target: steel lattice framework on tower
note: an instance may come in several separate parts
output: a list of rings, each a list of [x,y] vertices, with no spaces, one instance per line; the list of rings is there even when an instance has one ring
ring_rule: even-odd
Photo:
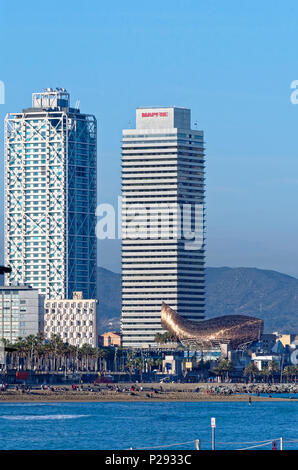
[[[48,298],[70,298],[73,291],[82,291],[85,298],[96,298],[96,247],[95,224],[96,196],[96,120],[94,116],[81,114],[79,110],[69,107],[69,94],[60,89],[56,90],[47,89],[44,93],[33,94],[33,107],[24,110],[20,113],[8,114],[5,120],[5,262],[12,270],[7,280],[11,283],[25,283],[37,288]]]

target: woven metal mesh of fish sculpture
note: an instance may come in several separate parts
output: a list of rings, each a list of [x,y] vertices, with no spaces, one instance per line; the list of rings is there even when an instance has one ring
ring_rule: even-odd
[[[181,316],[163,301],[161,311],[161,321],[163,328],[167,330],[172,334],[180,341],[185,341],[190,340],[207,347],[212,347],[214,344],[227,343],[233,348],[259,340],[263,330],[263,320],[254,317],[238,315],[229,315],[198,321],[191,321]]]

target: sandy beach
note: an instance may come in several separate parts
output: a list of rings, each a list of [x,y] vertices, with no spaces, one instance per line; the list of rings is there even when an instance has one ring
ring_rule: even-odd
[[[241,386],[235,389],[235,385],[208,386],[205,384],[163,384],[162,388],[157,384],[139,384],[135,390],[131,390],[131,387],[136,386],[132,384],[121,384],[117,390],[105,387],[95,388],[83,386],[83,390],[78,386],[74,391],[71,386],[47,388],[47,390],[35,389],[28,391],[17,390],[10,388],[8,390],[0,392],[0,402],[98,402],[142,402],[146,401],[157,402],[170,402],[174,401],[189,402],[205,402],[209,401],[228,402],[248,402],[250,398],[252,402],[263,401],[261,402],[278,401],[296,401],[296,398],[283,398],[272,395],[260,396],[253,395],[254,389],[250,390],[251,387],[245,387]],[[265,389],[260,391],[264,393]]]

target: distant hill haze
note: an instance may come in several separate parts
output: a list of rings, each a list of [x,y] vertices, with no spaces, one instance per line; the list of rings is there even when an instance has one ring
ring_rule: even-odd
[[[298,279],[275,271],[265,270],[254,268],[236,268],[222,267],[220,268],[206,268],[206,318],[235,314],[255,316],[264,320],[265,332],[298,333]],[[120,326],[121,304],[121,274],[115,273],[99,266],[98,271],[98,287],[100,311],[100,331],[119,330]]]
[[[100,333],[110,330],[115,331],[120,331],[121,303],[121,274],[113,272],[101,267],[97,267],[97,276],[98,290],[97,288],[99,303],[99,320],[100,318],[99,329]]]

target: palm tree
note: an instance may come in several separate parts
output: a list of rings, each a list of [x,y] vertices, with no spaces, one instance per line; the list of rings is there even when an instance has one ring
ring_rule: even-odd
[[[274,375],[275,373],[280,371],[280,367],[278,362],[276,361],[271,361],[269,365],[270,376],[272,376],[272,381],[274,384]]]
[[[33,335],[29,335],[23,340],[24,346],[24,348],[27,354],[26,353],[27,359],[27,368],[31,370],[34,370],[36,361],[38,363],[39,356],[38,355],[38,346],[40,346],[38,340],[37,336]]]
[[[265,380],[266,383],[268,379],[271,374],[271,372],[268,366],[265,367],[263,367],[261,371],[260,370],[259,375],[263,376]]]
[[[45,354],[45,338],[44,333],[40,332],[35,336],[35,347],[34,351],[36,366],[37,370],[41,370]]]
[[[228,380],[230,375],[234,370],[234,365],[232,361],[230,360],[225,360],[223,366],[223,370],[225,374],[225,379]]]
[[[16,348],[16,353],[15,353],[17,361],[16,366],[17,370],[23,370],[27,368],[27,347],[25,342],[23,338],[19,336],[14,344],[15,350]]]
[[[149,372],[152,372],[152,367],[154,366],[155,362],[153,358],[148,358],[146,361],[147,366],[149,370]]]
[[[219,361],[216,366],[212,369],[212,372],[216,374],[216,375],[221,377],[222,378],[223,373],[222,366],[220,362],[221,361]]]
[[[135,361],[135,366],[138,371],[139,369],[140,377],[140,379],[142,383],[143,377],[143,368],[144,366],[143,359],[139,357]]]
[[[295,377],[297,372],[297,367],[294,365],[288,365],[290,366],[286,366],[283,371],[283,374],[286,375],[287,379],[287,384],[289,381],[289,377],[291,377],[293,381],[293,377]]]
[[[220,375],[221,379],[224,377],[228,378],[230,371],[231,373],[234,369],[233,362],[225,359],[222,360],[220,360],[214,368],[213,371],[216,375]]]
[[[256,376],[259,375],[259,371],[260,372],[256,365],[252,362],[250,362],[245,368],[243,372],[244,377],[245,376],[249,376],[250,383],[253,380],[251,379],[255,379]]]
[[[66,344],[62,341],[62,338],[58,335],[52,335],[50,341],[46,343],[45,348],[48,358],[48,366],[49,370],[54,371],[58,370],[61,366],[62,362],[62,357],[64,354]]]
[[[97,353],[100,362],[99,364],[99,368],[100,372],[106,370],[106,365],[107,359],[109,354],[106,348],[100,348],[98,351],[98,355]]]
[[[172,342],[177,340],[175,336],[169,332],[166,332],[162,334],[161,333],[157,333],[155,336],[155,337],[154,341],[159,344],[165,344],[169,342]]]
[[[118,366],[117,366],[122,372],[125,368],[125,363],[126,351],[122,346],[118,346],[117,351],[117,356]]]
[[[164,335],[160,333],[156,333],[154,340],[157,344],[163,344],[165,341]]]
[[[133,358],[129,359],[128,360],[126,363],[126,367],[128,368],[130,379],[131,382],[132,378],[132,374],[134,373],[136,365],[136,360]]]
[[[73,345],[67,344],[67,349],[68,363],[68,367],[73,370],[71,371],[74,373],[77,368],[78,370],[78,359],[77,361],[78,355],[78,349],[77,347]]]
[[[85,367],[88,373],[89,370],[90,364],[90,359],[94,358],[95,353],[94,348],[93,348],[89,345],[86,343],[82,345],[80,349],[80,354],[84,362],[82,365],[83,370]]]
[[[163,360],[161,358],[157,358],[155,361],[156,366],[157,366],[160,372],[162,369]]]

